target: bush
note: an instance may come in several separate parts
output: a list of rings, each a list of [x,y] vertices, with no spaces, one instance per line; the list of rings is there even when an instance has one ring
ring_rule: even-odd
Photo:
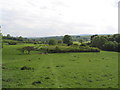
[[[21,70],[33,70],[35,69],[30,67],[24,66],[19,69]]]
[[[67,45],[69,46],[73,44],[73,42],[71,40]]]
[[[20,51],[24,54],[25,51],[29,52],[28,53],[29,55],[31,51],[35,50],[37,49],[32,46],[26,46],[22,48],[17,49]]]
[[[16,45],[18,43],[11,41],[7,43],[10,45]]]
[[[34,44],[37,44],[37,42],[34,42]]]
[[[59,52],[58,53],[61,51],[59,47],[57,45],[55,48],[55,52]]]
[[[83,43],[79,46],[88,46],[84,43]]]
[[[73,46],[79,46],[79,43],[73,43]]]
[[[85,44],[91,46],[91,43],[89,42]]]
[[[58,40],[58,43],[63,43],[62,40]]]

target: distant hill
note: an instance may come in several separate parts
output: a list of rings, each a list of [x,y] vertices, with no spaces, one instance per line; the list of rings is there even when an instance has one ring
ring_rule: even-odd
[[[53,39],[59,40],[62,40],[64,36],[52,36],[48,37],[26,37],[30,39],[43,41],[46,40],[44,41],[48,40]],[[86,41],[90,41],[90,39],[91,35],[85,34],[83,35],[71,35],[71,36],[74,42],[75,41],[79,41],[80,39],[84,39]]]
[[[82,39],[86,41],[90,41],[91,36],[96,34],[82,34],[78,35],[69,35],[72,36],[73,41],[80,41],[78,40]],[[46,40],[44,41],[52,39],[62,40],[64,36],[51,36],[47,37],[26,37],[30,39],[43,41]],[[112,35],[110,34],[97,34],[100,35]]]

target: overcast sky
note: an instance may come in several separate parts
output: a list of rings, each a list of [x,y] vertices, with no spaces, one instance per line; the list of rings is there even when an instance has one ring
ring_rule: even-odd
[[[67,34],[71,35],[88,34],[111,34],[118,33],[118,5],[117,7],[118,0],[0,0],[0,23],[2,27],[2,31],[4,35],[9,34],[13,36],[21,36],[19,35],[26,37],[34,37],[53,36],[58,36]]]

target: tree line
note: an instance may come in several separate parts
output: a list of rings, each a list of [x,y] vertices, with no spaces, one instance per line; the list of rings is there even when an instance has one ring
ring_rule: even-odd
[[[82,44],[79,46],[85,46],[96,47],[102,50],[111,51],[118,51],[119,53],[120,49],[120,34],[106,35],[99,35],[95,34],[97,35],[92,35],[91,38],[91,42],[87,43],[86,42],[85,44],[83,39],[81,39],[78,41]],[[9,39],[7,40],[11,39],[9,40],[15,40],[25,43],[41,44],[57,45],[58,44],[66,44],[68,46],[73,45],[73,40],[71,36],[69,35],[62,36],[64,37],[60,40],[54,39],[50,39],[46,41],[47,40],[41,41],[37,40],[36,42],[36,39],[30,39],[21,37],[23,36],[17,37],[13,37],[8,34],[7,36],[3,36],[3,39]],[[18,42],[11,41],[10,42],[6,42],[11,45],[16,45],[17,43]]]
[[[91,46],[95,47],[99,47],[97,48],[108,51],[120,51],[120,34],[116,34],[112,35],[95,35],[91,36]]]
[[[43,40],[39,41],[41,40],[32,39],[26,38],[21,37],[23,36],[15,37],[14,37],[9,34],[6,35],[8,36],[2,36],[3,40],[4,38],[3,42],[8,43],[10,45],[15,45],[19,42],[18,41],[22,43],[27,43],[40,44],[45,44],[54,45],[62,43],[68,44],[68,46],[72,44],[72,37],[68,35],[66,35],[62,38],[64,39],[59,40],[55,39]],[[15,40],[13,41],[5,41],[6,39],[9,40]]]

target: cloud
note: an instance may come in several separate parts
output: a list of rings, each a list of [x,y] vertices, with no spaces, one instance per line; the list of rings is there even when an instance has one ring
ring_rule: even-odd
[[[117,23],[118,18],[117,15],[118,15],[116,7],[113,7],[113,4],[114,0],[88,0],[81,1],[81,0],[42,0],[11,0],[11,2],[8,1],[10,0],[1,0],[0,3],[0,5],[3,5],[0,8],[1,20],[0,22],[2,26],[2,30],[4,35],[9,34],[16,36],[22,35],[23,36],[53,36],[69,34],[88,34],[93,33],[91,34],[102,33],[116,33],[118,32],[117,25],[118,21]]]

